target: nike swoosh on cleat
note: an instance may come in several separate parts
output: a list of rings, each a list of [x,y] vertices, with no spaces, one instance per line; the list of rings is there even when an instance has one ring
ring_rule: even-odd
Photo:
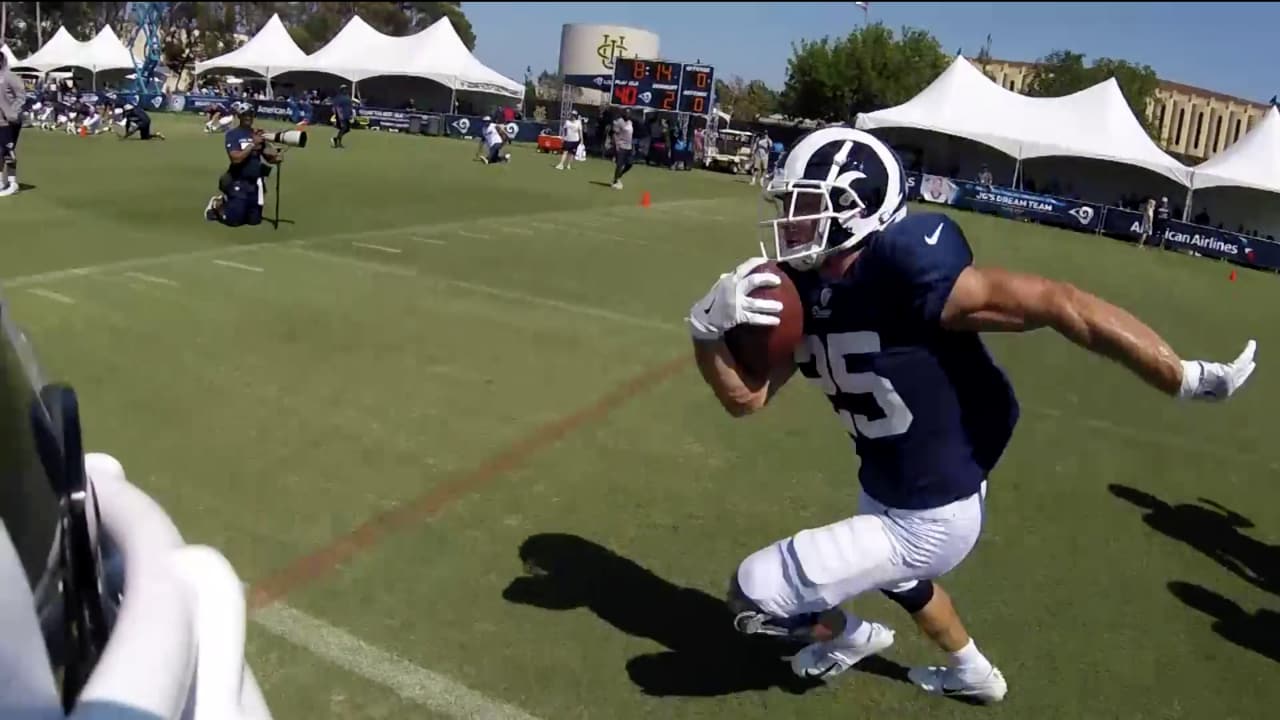
[[[806,676],[812,678],[823,678],[837,668],[838,664],[837,663],[833,663],[822,670],[816,671],[811,669],[806,671]]]

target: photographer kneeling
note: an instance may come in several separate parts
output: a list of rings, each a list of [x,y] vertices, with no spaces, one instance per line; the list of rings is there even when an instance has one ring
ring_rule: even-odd
[[[272,172],[269,166],[279,164],[283,159],[281,150],[266,144],[267,138],[262,131],[253,127],[254,111],[251,105],[243,103],[236,109],[239,125],[225,133],[224,145],[230,162],[227,172],[219,179],[220,195],[214,196],[205,209],[206,220],[223,222],[226,226],[255,225],[261,224],[266,192],[265,178]]]

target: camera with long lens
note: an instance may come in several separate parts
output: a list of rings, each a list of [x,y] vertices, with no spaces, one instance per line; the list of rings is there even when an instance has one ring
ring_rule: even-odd
[[[283,131],[266,131],[262,132],[262,136],[266,141],[291,147],[305,148],[307,144],[307,132],[299,130],[287,130]]]

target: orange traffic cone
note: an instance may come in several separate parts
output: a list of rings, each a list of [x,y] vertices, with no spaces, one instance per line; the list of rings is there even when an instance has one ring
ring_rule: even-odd
[[[1231,269],[1229,276],[1229,282],[1235,282],[1237,278],[1237,273],[1235,269]]]
[[[650,207],[651,203],[651,197],[649,191],[643,191],[641,198],[641,206],[645,208]]]

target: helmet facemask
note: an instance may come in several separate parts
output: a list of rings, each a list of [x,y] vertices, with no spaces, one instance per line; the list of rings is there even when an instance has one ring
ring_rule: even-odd
[[[853,244],[848,229],[850,222],[856,222],[866,210],[865,204],[851,188],[820,180],[775,178],[766,188],[763,195],[768,216],[760,224],[770,228],[775,261],[787,263],[798,269],[807,269],[816,265],[825,255]]]

